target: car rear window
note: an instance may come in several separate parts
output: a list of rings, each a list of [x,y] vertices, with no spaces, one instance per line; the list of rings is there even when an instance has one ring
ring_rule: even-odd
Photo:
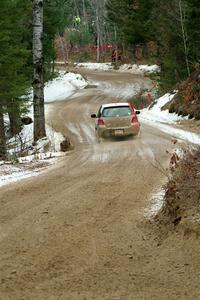
[[[107,107],[103,109],[102,114],[103,117],[110,117],[125,116],[129,116],[131,115],[131,111],[129,107],[127,106],[120,106],[116,107]]]

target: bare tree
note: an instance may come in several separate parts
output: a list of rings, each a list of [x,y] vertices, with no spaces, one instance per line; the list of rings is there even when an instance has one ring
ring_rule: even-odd
[[[97,59],[96,57],[97,62],[100,62],[100,48],[101,44],[100,46],[101,36],[100,26],[99,21],[100,23],[99,17],[99,13],[98,6],[97,4],[96,15],[96,27],[97,43]]]
[[[163,11],[163,12],[167,17],[169,20],[169,24],[173,24],[173,29],[171,29],[170,25],[168,29],[165,25],[162,30],[163,32],[164,40],[166,40],[166,32],[170,32],[170,37],[171,35],[172,34],[176,34],[179,39],[183,41],[183,46],[181,49],[183,53],[184,57],[184,61],[188,75],[190,75],[189,58],[189,38],[187,32],[187,27],[188,9],[187,4],[185,0],[179,0],[167,1],[167,2],[163,0],[164,3],[162,7]]]
[[[90,1],[94,16],[95,16],[96,34],[97,55],[97,62],[101,61],[100,60],[100,51],[102,48],[104,36],[104,27],[105,9],[105,0],[90,0]]]
[[[34,117],[34,140],[35,142],[39,139],[46,136],[45,124],[44,105],[44,89],[43,66],[43,44],[42,40],[43,36],[43,0],[33,0],[33,70],[33,95]]]
[[[83,14],[84,25],[87,30],[88,30],[88,18],[86,10],[85,0],[82,0],[82,4]]]
[[[188,43],[187,34],[185,28],[185,23],[186,15],[185,8],[183,4],[182,0],[179,0],[179,6],[180,20],[182,36],[183,43],[184,49],[185,60],[188,74],[189,77],[190,73],[190,69],[189,67],[188,52],[189,54]]]

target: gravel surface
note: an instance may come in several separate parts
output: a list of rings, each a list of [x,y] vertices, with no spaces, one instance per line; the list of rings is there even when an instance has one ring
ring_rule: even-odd
[[[59,132],[70,137],[75,149],[70,155],[61,159],[57,165],[50,167],[48,171],[37,176],[0,188],[0,243],[0,300],[29,300],[81,300],[86,299],[105,300],[200,299],[199,284],[200,265],[199,240],[179,235],[175,232],[160,241],[157,227],[144,217],[144,211],[150,204],[150,195],[159,188],[166,178],[160,170],[160,164],[165,168],[169,161],[169,155],[165,152],[172,149],[171,137],[155,128],[142,124],[141,133],[138,137],[121,140],[104,141],[98,145],[94,133],[94,122],[89,115],[97,110],[100,104],[108,102],[114,98],[106,91],[107,82],[115,89],[123,89],[124,84],[132,84],[148,88],[151,84],[148,79],[130,74],[123,74],[85,71],[84,75],[92,80],[100,82],[100,87],[80,91],[68,101],[51,103],[52,108],[47,121]]]

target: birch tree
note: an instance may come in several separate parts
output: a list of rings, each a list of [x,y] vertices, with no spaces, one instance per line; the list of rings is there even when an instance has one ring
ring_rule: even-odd
[[[96,0],[90,0],[93,13],[95,17],[95,21],[96,33],[96,44],[97,48],[96,57],[97,62],[100,62],[100,49],[102,49],[103,42],[104,38],[104,31],[105,13],[105,0],[100,0],[102,1]]]
[[[96,10],[96,27],[97,43],[97,56],[96,58],[97,62],[100,62],[100,48],[101,44],[100,46],[101,38],[100,24],[99,15],[99,7],[97,3]]]
[[[44,69],[43,62],[43,0],[33,0],[33,95],[34,117],[34,142],[41,138],[46,136],[45,124],[44,105],[44,76],[43,67]]]
[[[3,107],[0,102],[0,160],[6,158],[6,139],[5,132],[3,112]]]
[[[152,26],[156,33],[155,37],[158,43],[159,49],[159,58],[161,65],[161,83],[162,87],[165,91],[172,87],[177,83],[182,81],[190,74],[193,69],[193,63],[195,51],[193,50],[198,48],[194,47],[196,42],[193,36],[192,22],[195,16],[192,12],[194,1],[192,0],[172,0],[168,1],[160,0],[154,0],[152,19]],[[199,24],[196,19],[195,23]]]
[[[185,25],[186,21],[186,10],[185,6],[181,0],[179,0],[178,4],[179,8],[180,19],[181,31],[183,43],[184,49],[185,61],[187,69],[188,77],[190,74],[189,62],[188,55],[189,54],[188,41],[187,34]]]

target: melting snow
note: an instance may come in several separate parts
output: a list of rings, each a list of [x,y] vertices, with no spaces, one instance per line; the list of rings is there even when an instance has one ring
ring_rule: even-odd
[[[80,67],[86,68],[92,70],[102,70],[106,71],[109,70],[113,70],[113,66],[112,63],[79,63],[75,64],[75,66]]]
[[[82,89],[89,84],[88,83],[80,74],[60,72],[60,76],[52,81],[49,81],[45,86],[44,92],[44,96],[45,102],[49,102],[63,100],[72,95],[76,90],[81,89]]]
[[[134,65],[129,64],[125,64],[121,66],[120,65],[119,71],[122,72],[128,72],[136,74],[147,74],[156,73],[160,72],[160,67],[157,65],[142,65],[132,64]]]
[[[178,121],[188,119],[188,117],[183,117],[178,115],[174,113],[169,113],[169,111],[167,110],[161,111],[161,107],[163,106],[173,98],[175,94],[170,94],[168,93],[158,99],[157,100],[156,104],[151,108],[146,108],[142,110],[141,109],[141,114],[139,116],[140,120],[144,123],[148,124],[157,128],[164,132],[169,134],[173,136],[173,137],[180,138],[195,144],[200,144],[200,135],[174,127],[174,125],[176,125]]]
[[[160,72],[160,67],[157,65],[146,65],[128,64],[124,64],[119,67],[119,68],[120,69],[115,71],[124,72],[128,72],[132,73],[137,74],[155,73]],[[92,70],[101,70],[105,71],[114,70],[114,67],[112,63],[78,63],[77,62],[76,67],[83,67]]]
[[[165,190],[163,189],[162,189],[158,191],[153,193],[150,198],[151,206],[145,209],[144,212],[144,216],[149,219],[155,216],[161,209],[163,207],[164,201]]]
[[[44,138],[38,141],[36,146],[32,147],[33,139],[33,124],[25,125],[19,136],[10,140],[11,143],[16,144],[15,148],[9,151],[11,156],[15,153],[19,153],[25,146],[29,148],[27,156],[18,158],[18,164],[9,164],[6,162],[1,162],[0,167],[0,186],[8,184],[11,182],[15,182],[23,178],[26,178],[37,175],[49,165],[55,163],[55,157],[59,157],[65,154],[60,152],[60,144],[64,139],[61,133],[59,133],[52,129],[50,126],[46,125],[47,138]],[[84,88],[88,83],[80,74],[60,72],[59,77],[53,80],[48,82],[45,86],[44,93],[46,103],[65,99],[74,93],[76,90]],[[34,118],[33,117],[33,108],[34,107],[30,106],[30,117]],[[48,114],[48,107],[49,106],[45,105],[46,114]],[[48,148],[49,152],[45,152],[45,148]],[[30,98],[32,98],[32,91],[30,94]]]

